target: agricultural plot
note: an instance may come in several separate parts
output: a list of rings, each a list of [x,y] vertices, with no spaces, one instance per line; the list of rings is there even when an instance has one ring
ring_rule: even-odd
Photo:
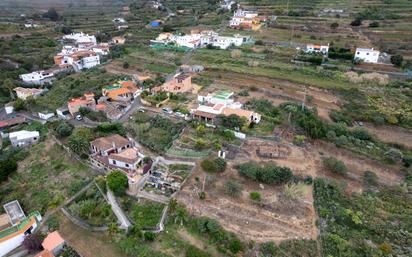
[[[54,143],[53,139],[47,138],[45,141],[31,147],[29,155],[19,164],[19,168],[9,181],[1,184],[1,202],[3,203],[11,200],[18,199],[26,211],[29,212],[37,210],[44,214],[48,210],[56,207],[61,204],[64,200],[73,195],[88,183],[92,179],[93,175],[87,166],[77,162],[74,162],[60,146]]]
[[[71,214],[76,217],[88,224],[92,226],[107,226],[113,223],[118,222],[112,211],[110,205],[106,201],[102,194],[97,187],[94,186],[89,189],[83,194],[73,201],[67,208]]]

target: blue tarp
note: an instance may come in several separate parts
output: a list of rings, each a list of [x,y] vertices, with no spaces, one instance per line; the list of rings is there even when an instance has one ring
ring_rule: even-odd
[[[155,27],[160,26],[160,22],[158,21],[152,21],[151,23],[150,21],[150,26]]]

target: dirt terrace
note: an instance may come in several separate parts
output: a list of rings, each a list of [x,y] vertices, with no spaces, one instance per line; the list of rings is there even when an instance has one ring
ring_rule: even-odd
[[[403,179],[398,167],[386,166],[330,144],[320,141],[313,142],[304,147],[298,147],[286,141],[281,143],[290,147],[289,157],[280,159],[259,157],[256,152],[259,147],[277,143],[270,141],[256,138],[246,140],[233,162],[228,160],[228,167],[224,173],[216,175],[212,181],[206,183],[205,190],[207,196],[205,200],[199,200],[198,193],[201,189],[202,185],[193,178],[198,177],[202,182],[205,174],[199,167],[177,197],[178,201],[186,205],[192,214],[209,217],[218,220],[224,228],[239,235],[243,240],[253,240],[257,242],[273,241],[278,242],[289,239],[316,238],[318,233],[315,223],[316,217],[313,205],[312,186],[307,186],[307,191],[304,197],[294,202],[288,201],[282,197],[283,187],[279,186],[262,185],[239,176],[237,171],[232,167],[236,164],[249,161],[264,162],[274,162],[279,165],[291,168],[295,175],[318,177],[326,177],[338,181],[343,181],[347,183],[347,193],[359,192],[363,190],[362,178],[364,171],[369,170],[375,172],[379,178],[381,183],[390,184],[398,183]],[[333,156],[344,162],[348,169],[348,174],[343,177],[324,170],[322,166],[322,157]],[[224,194],[223,184],[228,179],[237,179],[243,186],[243,195],[238,198],[232,198]],[[248,194],[253,191],[258,191],[262,197],[262,203],[258,204],[251,201]]]

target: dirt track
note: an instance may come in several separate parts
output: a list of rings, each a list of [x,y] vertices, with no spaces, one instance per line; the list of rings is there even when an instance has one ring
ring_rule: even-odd
[[[389,143],[395,143],[401,145],[403,145],[411,149],[412,149],[412,130],[399,127],[395,126],[389,126],[385,125],[381,126],[376,126],[372,124],[366,122],[365,126],[371,134],[375,135],[378,138],[384,142]]]

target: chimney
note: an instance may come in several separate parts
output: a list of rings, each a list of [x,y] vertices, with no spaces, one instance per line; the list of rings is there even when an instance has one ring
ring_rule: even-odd
[[[117,151],[116,146],[114,141],[113,143],[112,141],[112,146],[117,153]]]

